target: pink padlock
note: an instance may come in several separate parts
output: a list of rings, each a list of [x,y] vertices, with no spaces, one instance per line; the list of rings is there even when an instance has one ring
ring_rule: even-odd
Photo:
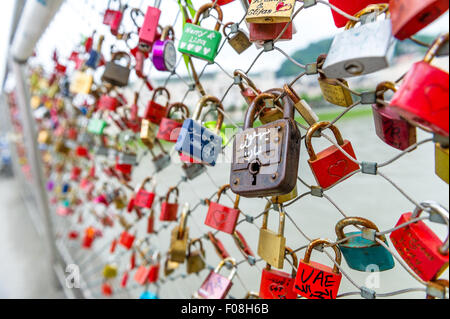
[[[143,24],[139,32],[139,41],[146,44],[151,46],[157,39],[157,33],[158,25],[161,13],[161,11],[159,8],[161,0],[155,0],[155,6],[153,7],[149,6],[147,10]]]

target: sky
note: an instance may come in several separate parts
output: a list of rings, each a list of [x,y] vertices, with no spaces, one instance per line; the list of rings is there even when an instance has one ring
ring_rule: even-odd
[[[56,46],[61,56],[68,56],[76,43],[79,43],[82,36],[90,35],[95,28],[98,33],[108,35],[104,47],[105,52],[109,51],[109,46],[113,43],[108,28],[102,24],[103,12],[107,6],[108,0],[66,0],[40,41],[37,50],[40,60],[46,65],[51,65],[51,54]],[[295,19],[297,31],[292,41],[280,42],[278,46],[288,54],[290,54],[314,41],[333,36],[340,31],[334,25],[330,8],[322,3],[302,11]],[[233,70],[238,68],[247,69],[253,59],[260,52],[253,46],[241,55],[237,55],[231,47],[227,45],[216,60],[225,70]],[[279,52],[276,51],[263,55],[255,66],[253,71],[272,70],[277,70],[281,64],[286,58]],[[171,24],[176,20],[178,9],[176,0],[161,0],[162,17],[159,23],[163,26]],[[235,1],[222,7],[224,12],[224,22],[237,21],[243,17],[244,11],[239,1]],[[9,24],[14,0],[3,0],[0,15],[0,22],[1,30],[6,30]],[[448,32],[448,12],[445,15],[426,29],[424,33]],[[153,5],[155,0],[130,0],[126,3],[131,7],[140,7],[145,13],[147,5]],[[3,31],[0,37],[0,61],[4,61],[5,47],[5,42],[4,38],[7,33]],[[125,32],[135,29],[128,13],[124,20]],[[181,17],[179,17],[175,29],[177,38],[181,38]],[[212,28],[216,22],[213,18],[209,18],[204,25]],[[196,8],[205,3],[205,0],[192,0]],[[119,44],[116,49],[126,49],[123,44]]]

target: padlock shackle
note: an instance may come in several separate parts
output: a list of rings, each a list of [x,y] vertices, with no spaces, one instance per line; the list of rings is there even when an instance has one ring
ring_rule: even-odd
[[[138,16],[142,16],[145,17],[145,15],[142,10],[141,10],[138,8],[132,8],[130,12],[130,16],[133,23],[136,27],[139,30],[141,27],[137,24],[136,19]]]
[[[122,4],[121,0],[109,0],[108,2],[107,9],[110,9],[111,11],[111,2],[117,2],[119,3],[119,7],[118,9],[119,11],[122,6]]]
[[[170,187],[166,195],[165,200],[168,204],[170,196],[174,191],[175,193],[176,198],[175,203],[178,204],[179,192],[179,191],[178,187]]]
[[[426,201],[421,203],[421,206],[424,207],[427,212],[433,211],[438,214],[446,221],[447,227],[449,227],[449,214],[448,210],[438,203],[434,201]],[[439,252],[444,255],[448,255],[449,251],[449,235],[447,232],[447,237],[445,241],[441,247],[439,248]],[[415,219],[419,217],[424,210],[425,209],[419,208],[421,207],[416,207],[411,217],[411,219]]]
[[[280,204],[278,204],[280,217],[279,215],[279,223],[278,236],[284,236],[285,222],[285,213],[282,208]],[[266,205],[263,215],[263,221],[261,229],[268,229],[268,219],[271,205],[273,204],[269,202]]]
[[[204,95],[200,100],[197,105],[197,107],[194,113],[193,118],[194,121],[200,121],[201,114],[203,109],[206,105],[209,102],[214,103],[216,106],[218,110],[217,123],[216,128],[216,132],[214,133],[219,133],[223,125],[224,119],[224,114],[223,116],[224,109],[223,105],[218,98],[210,95]]]
[[[100,55],[101,53],[101,49],[103,45],[103,43],[105,39],[104,35],[101,35],[99,38],[97,46],[97,51]]]
[[[188,246],[188,256],[192,255],[191,254],[191,247],[198,243],[200,244],[200,251],[203,256],[204,256],[205,252],[203,247],[203,243],[200,237],[195,239],[191,239],[191,240]]]
[[[233,267],[233,269],[230,274],[228,278],[228,280],[232,281],[237,272],[237,263],[235,259],[230,257],[223,259],[219,264],[214,271],[216,274],[220,274],[219,273],[224,266],[228,263],[231,263]]]
[[[218,196],[217,203],[221,202],[220,201],[220,199],[223,193],[227,191],[225,190],[231,189],[231,185],[229,184],[227,184],[223,186],[219,189],[217,196]],[[236,195],[236,198],[234,204],[234,209],[238,209],[240,200],[240,196],[238,195]]]
[[[295,91],[294,91],[292,87],[287,84],[285,84],[283,88],[284,91],[292,101],[295,104],[299,103],[301,100],[301,99]]]
[[[190,112],[188,107],[184,104],[180,102],[179,103],[175,103],[170,105],[167,109],[166,114],[166,118],[171,118],[171,111],[173,110],[178,111],[176,110],[181,110],[184,117],[184,119],[186,119],[190,117]]]
[[[333,245],[332,244],[329,240],[323,239],[314,239],[309,245],[305,253],[305,255],[303,261],[305,263],[309,265],[312,252],[315,247],[321,245],[332,245],[333,250],[335,251],[335,256],[336,254],[335,260],[338,265],[341,265],[342,257],[341,252],[337,245]],[[339,270],[338,266],[334,263],[333,271],[335,274],[339,274]]]
[[[152,181],[153,179],[153,177],[149,177],[145,178],[141,185],[140,189],[142,190],[145,189],[146,184]]]
[[[223,31],[223,33],[228,40],[229,37],[229,33],[227,33],[226,29],[230,26],[236,24],[233,22],[229,22],[225,24],[222,31]]]
[[[239,84],[238,84],[242,93],[244,91],[247,90],[242,82],[243,79],[246,82],[247,86],[253,90],[256,95],[262,94],[261,93],[261,91],[257,88],[255,84],[247,75],[244,71],[238,69],[234,71],[234,76],[236,77],[240,77],[241,80]]]
[[[449,41],[449,34],[447,31],[447,33],[439,35],[435,40],[432,45],[431,45],[424,58],[423,61],[430,64],[436,56],[438,52],[441,48],[446,43]]]
[[[389,14],[389,4],[387,3],[382,3],[378,4],[373,4],[368,6],[360,11],[353,16],[358,19],[362,17],[363,15],[371,13],[378,13],[378,15],[382,14],[383,13]],[[349,20],[345,26],[345,30],[348,30],[354,27],[358,22],[359,21]]]
[[[187,203],[186,203],[183,208],[183,209],[180,220],[180,224],[178,228],[178,238],[179,240],[183,239],[183,238],[185,234],[187,222],[187,219],[190,212],[189,204]]]
[[[162,31],[160,41],[164,41],[169,40],[174,41],[175,39],[175,32],[173,27],[169,25],[169,26],[164,27]],[[169,35],[172,35],[172,38],[169,38]]]
[[[167,98],[166,108],[169,104],[169,100],[170,102],[171,97],[170,93],[166,87],[159,87],[155,89],[153,94],[152,97],[151,101],[154,102],[156,100],[157,96],[158,95],[162,95],[164,92]],[[161,91],[162,93],[160,93]]]
[[[345,142],[339,130],[336,126],[332,125],[330,126],[331,122],[318,122],[316,123],[310,127],[307,133],[305,141],[308,153],[310,157],[310,160],[313,161],[317,159],[317,154],[316,154],[312,145],[312,139],[314,135],[317,130],[322,129],[328,126],[332,131],[337,141],[338,145],[343,146]]]
[[[256,114],[261,110],[259,106],[259,104],[263,101],[267,99],[271,99],[275,100],[276,96],[274,94],[268,93],[261,93],[254,99],[246,113],[245,118],[244,126],[244,130],[254,127],[253,126]],[[285,109],[285,117],[287,113],[291,111]],[[292,109],[292,114],[293,112],[293,107]]]
[[[200,7],[197,12],[193,23],[195,25],[200,25],[200,18],[202,14],[206,11],[211,8],[213,8],[217,11],[218,15],[218,21],[215,26],[215,31],[219,31],[221,26],[221,23],[223,19],[223,13],[219,5],[211,2],[212,3],[207,3]]]
[[[344,233],[344,228],[351,225],[357,225],[365,227],[371,229],[376,230],[374,231],[379,232],[379,230],[375,223],[367,219],[360,217],[348,217],[341,220],[336,224],[335,229],[336,234],[339,241],[340,240],[347,238],[346,237]],[[385,236],[383,235],[377,235],[377,238],[381,240],[381,241],[385,241]]]
[[[225,258],[229,257],[229,254],[225,249],[221,241],[215,237],[213,233],[212,232],[208,232],[208,235],[209,239],[213,245],[217,254],[218,254],[220,258]]]
[[[394,83],[393,82],[385,81],[377,85],[375,92],[376,98],[384,101],[384,94],[388,91],[390,90],[394,92],[394,93],[397,92],[397,89]],[[384,107],[384,105],[382,103],[376,102],[376,105],[379,107]]]
[[[118,51],[112,54],[111,62],[122,59],[122,58],[126,58],[128,61],[127,67],[130,68],[131,66],[131,58],[129,54],[127,52],[123,51]]]

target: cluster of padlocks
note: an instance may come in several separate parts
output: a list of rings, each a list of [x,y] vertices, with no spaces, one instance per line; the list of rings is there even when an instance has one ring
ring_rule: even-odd
[[[304,140],[309,156],[308,162],[317,182],[311,191],[317,195],[358,173],[377,174],[376,163],[359,162],[351,142],[343,137],[335,123],[321,122],[314,111],[288,83],[281,88],[260,91],[244,71],[234,71],[234,82],[248,106],[242,130],[232,137],[225,135],[226,109],[219,98],[205,92],[191,59],[201,59],[213,64],[223,42],[221,28],[227,42],[240,54],[253,45],[269,51],[278,40],[290,40],[295,30],[293,19],[297,12],[319,4],[316,0],[252,1],[243,0],[249,34],[236,22],[223,23],[222,7],[235,0],[206,1],[196,12],[190,0],[179,1],[184,24],[177,42],[174,26],[159,26],[160,0],[143,12],[116,0],[109,3],[103,22],[118,41],[124,41],[131,50],[114,52],[110,61],[105,61],[102,51],[103,37],[94,33],[68,57],[69,65],[63,65],[55,52],[55,70],[48,78],[39,70],[34,70],[30,78],[33,96],[31,102],[40,129],[38,140],[41,146],[48,179],[47,189],[59,216],[70,216],[83,209],[84,200],[111,208],[124,231],[110,243],[110,253],[120,248],[131,252],[131,259],[126,271],[121,274],[121,287],[126,287],[131,278],[142,287],[159,281],[162,275],[169,276],[184,264],[188,275],[198,273],[207,267],[203,238],[189,238],[189,206],[180,207],[178,185],[170,188],[162,199],[157,196],[153,176],[145,178],[141,185],[131,185],[133,169],[139,164],[138,152],[150,151],[155,172],[163,176],[175,156],[179,156],[186,181],[192,181],[216,164],[225,147],[232,142],[233,152],[229,183],[219,189],[216,200],[207,200],[208,212],[204,223],[212,230],[231,235],[244,258],[257,260],[242,234],[236,229],[240,215],[239,198],[268,198],[259,239],[257,255],[268,264],[262,274],[260,292],[247,297],[270,299],[333,299],[337,298],[342,275],[340,269],[342,254],[349,268],[364,272],[369,265],[377,264],[379,271],[391,270],[395,264],[386,237],[372,221],[359,217],[347,217],[336,224],[336,242],[322,239],[313,239],[300,262],[292,249],[286,246],[283,204],[296,199],[301,145]],[[409,39],[448,10],[448,0],[329,0],[336,26],[345,30],[336,35],[329,52],[318,57],[316,62],[305,66],[305,75],[316,75],[325,100],[335,105],[348,108],[355,104],[353,91],[345,79],[372,73],[389,67],[392,62],[396,40]],[[449,73],[431,65],[434,57],[448,55],[449,33],[438,37],[429,47],[423,61],[415,63],[400,82],[381,82],[370,92],[359,93],[360,104],[372,104],[377,136],[388,145],[401,151],[413,151],[417,143],[416,128],[432,133],[436,146],[436,172],[443,181],[449,182]],[[424,210],[432,221],[448,225],[448,210],[432,201],[422,203],[411,212],[403,214],[390,235],[393,246],[415,275],[428,285],[430,296],[444,297],[448,281],[438,279],[448,266],[448,238],[443,242],[419,216]],[[167,87],[153,88],[148,74],[144,74],[144,63],[151,63],[158,72],[174,72],[181,53],[186,57],[196,88],[202,95],[195,109],[181,102],[174,102]],[[236,261],[211,231],[207,237],[223,261],[207,277],[194,294],[198,298],[221,299],[227,296],[237,269]],[[145,239],[155,234],[156,221],[174,224],[168,253],[151,251]],[[123,92],[133,71],[154,94],[142,109],[138,106],[139,92],[135,92],[134,101],[127,101]],[[102,229],[90,226],[82,233],[72,231],[63,235],[89,249],[102,234]],[[310,260],[312,251],[326,247],[335,249],[335,261],[332,268]],[[114,294],[110,280],[119,276],[118,265],[108,264],[103,271],[102,293],[106,296]],[[336,143],[317,153],[311,143],[328,129],[335,135]],[[138,220],[148,220],[147,233],[138,236],[127,219],[127,213],[134,214]],[[272,208],[279,211],[280,221],[277,233],[268,229],[268,217]],[[219,204],[222,195],[229,189],[237,196],[233,208]],[[113,226],[116,218],[98,212],[97,219],[105,229]],[[135,25],[133,32],[123,32],[122,19],[129,13]],[[200,26],[201,19],[213,16],[217,21],[214,31]],[[296,110],[307,124],[307,133],[302,137],[296,117]],[[282,269],[288,257],[296,268],[290,274],[273,268]],[[207,112],[217,112],[217,120],[204,124],[202,120]],[[344,227],[357,225],[361,231],[345,233]],[[391,102],[384,101],[384,94],[391,90],[395,92]],[[146,291],[140,298],[157,299],[157,294]],[[229,278],[219,274],[225,266],[232,270]],[[102,72],[101,81],[94,82],[94,73]],[[156,101],[162,94],[167,100],[165,105]],[[110,126],[118,133],[112,135],[104,132]],[[256,128],[256,119],[263,123]]]

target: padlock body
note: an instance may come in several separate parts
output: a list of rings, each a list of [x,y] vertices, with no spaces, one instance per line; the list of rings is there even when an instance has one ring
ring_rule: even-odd
[[[146,292],[142,293],[140,297],[139,298],[139,299],[144,300],[157,300],[159,299],[158,295],[149,291],[144,291]]]
[[[162,153],[154,158],[152,162],[153,162],[155,169],[156,172],[160,172],[171,165],[171,159],[169,154],[166,154]]]
[[[325,100],[332,104],[344,107],[350,107],[353,103],[353,99],[350,91],[346,89],[339,85],[335,79],[323,78],[319,78],[318,81]],[[347,80],[339,79],[344,85],[348,86]]]
[[[102,77],[102,80],[116,86],[121,87],[127,86],[129,81],[130,72],[131,72],[129,68],[115,63],[115,61],[112,61],[107,63],[105,67],[105,71]]]
[[[179,232],[179,227],[175,227],[172,232],[171,237],[170,252],[169,250],[170,255],[169,259],[173,262],[180,263],[184,263],[186,258],[186,253],[189,237],[189,228],[185,228],[184,234],[183,234],[182,238],[178,238]]]
[[[142,266],[140,266],[136,271],[134,276],[134,280],[139,284],[141,285],[145,285],[149,282],[150,267]]]
[[[449,9],[449,1],[445,0],[391,0],[389,10],[390,8],[394,36],[400,40],[404,40],[412,36],[430,24],[443,14]]]
[[[259,238],[258,247],[258,255],[269,264],[273,267],[280,269],[282,269],[284,265],[285,250],[286,238],[282,235],[280,235],[270,230],[266,229],[261,229]]]
[[[124,164],[126,163],[120,164],[118,161],[115,166],[115,168],[116,170],[121,172],[126,175],[128,175],[132,173],[133,165],[129,164]]]
[[[449,257],[448,252],[444,255],[439,252],[439,248],[444,244],[431,229],[422,221],[417,222],[403,227],[391,233],[390,238],[397,251],[410,268],[423,280],[427,282],[439,277],[448,267],[449,261]],[[395,227],[399,226],[411,220],[412,213],[404,213]]]
[[[120,103],[118,99],[107,95],[102,95],[99,100],[98,103],[98,109],[102,111],[110,111],[115,112],[118,107],[119,107]]]
[[[144,43],[148,45],[152,45],[157,39],[157,30],[160,17],[161,13],[161,9],[149,6],[147,10],[143,24],[139,32],[139,40]]]
[[[218,157],[222,150],[222,137],[213,133],[192,119],[186,119],[184,122],[179,135],[175,146],[175,150],[191,157],[194,159],[211,166],[215,166]]]
[[[183,123],[179,121],[167,118],[163,118],[161,121],[159,129],[157,136],[158,139],[164,140],[168,142],[175,143],[177,142]]]
[[[256,1],[250,2],[249,8],[247,12],[246,21],[250,23],[264,23],[269,24],[285,22],[286,23],[291,21],[291,15],[295,4],[295,0],[285,0],[283,1],[270,1],[260,2]]]
[[[198,295],[202,298],[207,299],[224,299],[228,293],[231,288],[233,283],[227,278],[219,274],[212,271],[208,276],[198,291]]]
[[[435,146],[435,169],[436,175],[440,177],[443,181],[449,184],[449,148],[443,148],[438,142]]]
[[[159,126],[162,120],[165,116],[167,112],[167,108],[153,101],[150,101],[145,112],[144,117],[146,119]]]
[[[205,269],[206,265],[202,257],[199,252],[194,252],[192,253],[187,258],[187,274],[197,273],[204,269]]]
[[[263,269],[260,288],[259,297],[263,299],[297,299],[297,293],[293,291],[295,279],[289,274],[281,271],[275,270],[271,270]]]
[[[118,34],[119,29],[123,19],[123,12],[119,11],[115,11],[112,17],[110,24],[110,30],[113,35],[117,36]]]
[[[177,221],[177,219],[179,204],[177,203],[169,203],[165,201],[161,203],[160,221]]]
[[[184,27],[183,33],[180,42],[178,50],[182,53],[211,62],[214,62],[220,43],[222,39],[222,35],[220,32],[213,30],[209,30],[196,25],[190,23],[186,23]]]
[[[158,281],[159,277],[160,266],[161,265],[158,264],[150,266],[148,278],[149,283],[154,283]]]
[[[82,72],[77,71],[79,72],[76,72],[71,83],[70,88],[70,92],[74,94],[89,94],[91,90],[93,82],[93,76],[89,74]]]
[[[103,277],[109,279],[111,279],[117,277],[118,270],[116,266],[110,265],[106,265],[103,270]]]
[[[244,197],[261,197],[283,195],[292,191],[297,184],[297,178],[300,150],[300,133],[293,119],[283,119],[256,128],[248,129],[241,133],[237,134],[234,144],[233,153],[233,160],[231,169],[230,184],[233,192]]]
[[[383,0],[329,0],[329,3],[335,6],[345,12],[351,15],[354,15],[363,9],[372,4],[385,3],[389,1]],[[337,12],[335,10],[331,9],[334,21],[336,26],[340,28],[345,26],[349,20]]]
[[[186,176],[189,180],[193,180],[197,177],[201,175],[206,171],[206,167],[205,166],[201,164],[191,163],[184,163],[182,167],[183,170]]]
[[[294,286],[294,291],[298,293],[301,296],[308,299],[336,299],[341,281],[342,277],[341,273],[337,274],[333,272],[333,269],[327,266],[311,261],[308,264],[301,260],[297,270],[297,274]]]
[[[91,119],[88,124],[87,131],[90,133],[98,135],[102,135],[107,125],[107,122],[103,120],[99,119]]]
[[[155,193],[149,192],[143,189],[140,189],[137,194],[134,201],[134,205],[141,208],[146,208],[150,209],[152,206],[154,201],[155,195]]]
[[[435,133],[444,136],[449,136],[449,74],[441,69],[432,66],[425,62],[419,62],[414,64],[405,77],[400,88],[395,94],[391,102],[391,107],[401,116],[410,122],[417,123],[429,129]]]
[[[334,79],[346,78],[368,74],[378,71],[385,68],[389,67],[394,55],[395,42],[392,36],[391,25],[391,20],[378,20],[378,21],[362,25],[342,32],[336,35],[331,45],[329,52],[322,69],[326,77]],[[358,42],[358,46],[353,45]]]
[[[356,237],[338,245],[349,267],[352,269],[364,272],[368,272],[372,271],[371,265],[375,265],[378,267],[378,271],[384,271],[392,269],[395,265],[392,255],[386,248],[376,242],[360,237]],[[362,233],[360,232],[345,233],[345,237],[349,237],[353,235],[359,235]],[[386,240],[384,244],[388,245]]]
[[[359,169],[360,168],[358,164],[352,161],[335,146],[333,145],[317,154],[317,160],[307,160],[310,166],[317,182],[322,188],[327,188],[335,184],[349,174]],[[352,145],[349,141],[345,140],[343,145],[340,146],[352,157],[356,160],[356,157]]]
[[[134,236],[125,231],[121,234],[119,241],[120,244],[128,250],[129,250],[132,248],[135,238]]]
[[[373,105],[373,113],[376,132],[377,136],[388,145],[400,150],[404,150],[417,142],[416,128],[412,125],[403,119],[393,110],[390,107]]]
[[[290,23],[286,31],[282,34],[283,31],[287,23],[262,24],[256,23],[249,23],[250,39],[251,42],[262,41],[268,41],[276,39],[281,33],[282,35],[280,40],[291,40],[293,32],[293,23]]]
[[[100,54],[98,51],[94,50],[90,50],[89,57],[87,61],[85,63],[86,66],[92,68],[92,69],[96,69],[99,63],[100,58]]]
[[[147,120],[143,120],[141,127],[140,136],[141,141],[150,149],[152,149],[154,145],[156,138],[156,127],[154,124]]]
[[[209,226],[215,229],[229,234],[233,234],[235,230],[238,219],[240,214],[240,210],[224,206],[214,202],[211,202],[208,211],[207,216],[205,221],[205,225]]]
[[[252,43],[251,43],[247,34],[240,30],[239,31],[230,37],[228,41],[229,43],[238,54],[242,53],[250,47],[252,46]]]
[[[169,40],[162,41],[158,40],[153,46],[153,50],[152,59],[154,65],[157,70],[162,71],[170,71],[170,72],[174,70],[176,66],[176,49],[173,41]]]

